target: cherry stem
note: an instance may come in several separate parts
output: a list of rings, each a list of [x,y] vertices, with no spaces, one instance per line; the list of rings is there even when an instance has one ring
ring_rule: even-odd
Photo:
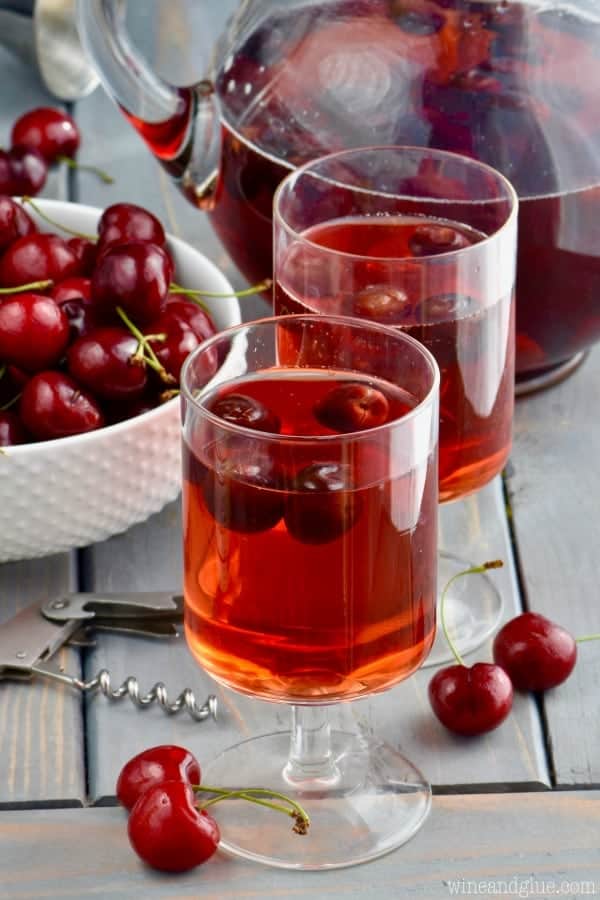
[[[129,318],[123,309],[117,305],[116,311],[123,322],[131,333],[138,341],[138,347],[131,358],[133,363],[143,362],[149,365],[160,376],[161,380],[167,384],[172,384],[176,383],[176,379],[168,373],[159,360],[150,344],[148,342],[148,337],[141,332]],[[140,347],[148,354],[147,356],[140,352]]]
[[[443,589],[440,600],[440,617],[443,633],[457,664],[465,666],[465,663],[449,633],[445,617],[445,598],[449,589],[454,582],[465,575],[485,573],[488,570],[502,567],[504,563],[500,560],[492,560],[479,565],[470,567],[457,573],[448,580]]]
[[[310,817],[303,807],[287,796],[278,792],[262,788],[250,788],[234,790],[228,790],[204,785],[194,786],[193,790],[197,793],[204,792],[211,793],[216,795],[201,805],[200,809],[205,809],[225,799],[242,799],[283,813],[294,819],[293,831],[299,834],[306,834],[310,824]],[[269,797],[284,801],[290,808],[260,798]]]
[[[183,294],[194,299],[196,295],[212,298],[225,298],[234,296],[239,298],[254,295],[272,288],[272,279],[268,278],[261,282],[246,289],[238,291],[226,292],[214,292],[205,290],[184,288],[176,283],[172,282],[169,289],[171,293],[179,294]]]
[[[600,640],[600,633],[596,633],[575,638],[575,643],[582,643],[596,640]]]
[[[33,201],[31,197],[24,195],[21,199],[24,205],[29,204],[38,216],[48,223],[64,232],[73,236],[88,240],[95,243],[97,240],[97,235],[88,234],[75,230],[63,225],[52,218],[42,211],[38,205]]]
[[[174,398],[175,397],[180,395],[180,389],[172,389],[163,391],[159,396],[160,403],[164,403]]]
[[[22,394],[19,391],[14,397],[4,404],[5,405],[0,406],[0,411],[5,411],[10,409],[20,398]]]
[[[27,284],[11,287],[0,288],[0,295],[7,295],[35,290],[45,290],[53,286],[53,280],[42,280],[40,281],[32,282]]]
[[[58,155],[56,158],[56,162],[63,163],[72,169],[91,172],[97,176],[102,181],[106,184],[114,184],[115,179],[103,170],[95,166],[80,163],[70,157],[62,155]]]

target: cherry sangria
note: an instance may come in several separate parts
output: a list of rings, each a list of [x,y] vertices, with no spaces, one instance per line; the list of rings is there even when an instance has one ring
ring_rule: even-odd
[[[372,859],[407,841],[427,818],[432,792],[419,770],[394,747],[362,729],[333,730],[329,721],[329,705],[387,689],[411,674],[425,659],[434,640],[437,572],[437,453],[439,374],[434,358],[421,344],[397,329],[342,317],[301,315],[266,319],[235,327],[208,340],[189,358],[182,372],[184,581],[186,638],[194,657],[216,680],[245,694],[292,705],[292,730],[254,737],[225,750],[203,772],[203,781],[244,789],[262,784],[301,803],[311,830],[300,840],[284,840],[264,808],[223,810],[227,849],[250,859],[284,867],[314,869],[338,867]],[[358,808],[362,827],[355,827]]]
[[[425,344],[435,357],[441,370],[440,417],[440,500],[461,498],[481,488],[502,469],[511,448],[514,377],[513,304],[516,198],[506,180],[491,169],[453,154],[409,148],[382,147],[338,153],[298,168],[282,185],[275,199],[275,312],[282,314],[307,311],[360,317],[397,327]]]
[[[191,651],[216,679],[240,691],[273,700],[320,703],[352,698],[389,687],[418,667],[432,645],[435,624],[437,463],[431,442],[434,422],[427,419],[428,439],[415,460],[404,447],[397,454],[391,446],[412,424],[420,399],[414,372],[404,385],[400,372],[407,364],[391,359],[391,353],[415,353],[409,338],[396,345],[393,332],[321,319],[256,326],[257,334],[274,338],[272,359],[253,370],[206,388],[188,404],[184,442],[184,530],[186,631]],[[378,348],[377,376],[366,374],[365,338]],[[212,342],[227,348],[226,369],[240,351],[239,337]],[[306,342],[327,346],[327,360],[307,361]],[[192,361],[186,375],[197,374]]]

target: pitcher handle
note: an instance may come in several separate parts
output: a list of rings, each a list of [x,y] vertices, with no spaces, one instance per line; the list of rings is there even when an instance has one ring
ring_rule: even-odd
[[[218,189],[221,149],[221,134],[219,105],[213,84],[206,79],[190,87],[176,88],[154,73],[129,40],[125,26],[125,0],[78,0],[78,26],[82,44],[96,68],[102,84],[183,194],[198,208],[208,211],[214,207]]]

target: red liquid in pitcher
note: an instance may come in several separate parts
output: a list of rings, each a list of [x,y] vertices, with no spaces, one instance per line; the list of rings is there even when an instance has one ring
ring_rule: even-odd
[[[511,452],[514,372],[514,351],[512,338],[511,297],[482,297],[469,290],[467,270],[454,261],[452,253],[435,258],[435,264],[426,268],[410,261],[424,249],[422,237],[431,225],[447,234],[450,250],[476,243],[484,236],[455,223],[416,217],[365,217],[336,220],[310,229],[304,236],[307,242],[291,244],[276,273],[275,314],[314,312],[364,317],[401,328],[424,344],[436,358],[441,371],[439,461],[440,501],[457,499],[478,490],[500,472]],[[331,261],[321,247],[352,255]],[[460,293],[457,289],[457,276],[461,278]]]
[[[272,700],[306,702],[330,702],[382,690],[404,678],[419,665],[430,648],[434,634],[436,595],[436,522],[437,484],[435,458],[425,456],[413,469],[400,471],[388,443],[393,426],[322,444],[236,434],[204,421],[197,422],[184,441],[184,478],[183,497],[186,634],[190,648],[204,668],[218,680],[242,692]],[[230,384],[203,401],[210,408],[222,396],[241,393],[260,401],[278,418],[284,435],[331,435],[337,432],[315,416],[315,409],[331,391],[348,382],[366,384],[382,392],[388,404],[383,421],[399,418],[416,405],[410,396],[385,382],[323,371],[284,368],[265,371]]]
[[[280,180],[296,165],[335,150],[378,144],[414,145],[456,151],[494,166],[511,180],[520,196],[517,292],[517,373],[527,373],[561,362],[600,339],[600,128],[598,114],[598,86],[600,82],[600,14],[586,16],[566,4],[511,0],[326,0],[269,16],[224,62],[217,81],[223,115],[223,166],[218,203],[211,219],[228,252],[252,284],[272,274],[272,196]],[[178,132],[183,144],[188,122],[183,114],[175,122],[149,127],[133,122],[164,163]],[[178,161],[166,164],[176,174]]]

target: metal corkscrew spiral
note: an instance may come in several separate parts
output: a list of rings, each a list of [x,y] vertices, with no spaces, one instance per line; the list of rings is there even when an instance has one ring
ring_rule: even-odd
[[[104,668],[91,680],[85,681],[66,674],[53,671],[41,666],[33,666],[32,671],[49,678],[75,687],[84,693],[88,693],[98,690],[110,700],[119,700],[126,696],[138,707],[144,708],[155,702],[170,716],[183,710],[189,714],[192,719],[199,722],[209,718],[217,719],[217,696],[210,694],[201,706],[197,703],[193,690],[186,688],[170,703],[166,686],[162,682],[158,682],[146,693],[140,693],[139,681],[133,676],[128,676],[118,687],[113,688],[110,672]]]

